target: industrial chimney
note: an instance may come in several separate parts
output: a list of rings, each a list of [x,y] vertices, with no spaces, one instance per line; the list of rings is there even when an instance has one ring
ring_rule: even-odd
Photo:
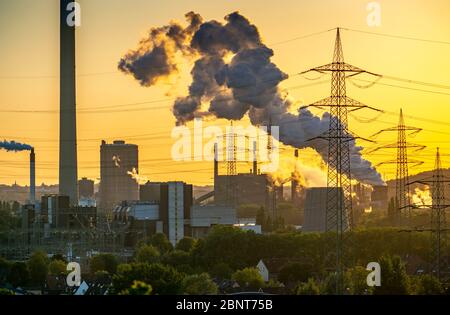
[[[29,202],[34,205],[36,200],[35,191],[35,155],[34,148],[31,149],[30,158],[30,191]]]
[[[297,194],[298,184],[299,184],[296,178],[294,172],[293,174],[291,184],[291,200],[294,204],[296,203],[298,199],[298,195]],[[298,149],[296,149],[294,155],[297,161],[298,157]]]
[[[77,173],[77,146],[76,123],[76,94],[75,89],[76,85],[75,68],[75,27],[68,24],[68,16],[74,13],[70,10],[73,0],[60,0],[60,125],[59,170],[59,193],[70,197],[71,204],[78,204]]]
[[[218,145],[216,142],[214,145],[214,185],[218,184],[217,183],[218,173]]]
[[[257,175],[258,171],[257,170],[257,143],[255,140],[253,143],[253,175]]]

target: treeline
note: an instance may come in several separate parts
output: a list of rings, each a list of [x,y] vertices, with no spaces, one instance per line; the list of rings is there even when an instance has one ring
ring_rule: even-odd
[[[21,219],[19,215],[21,204],[16,201],[12,202],[4,201],[0,201],[0,231],[7,231],[7,230],[19,228],[21,223]]]
[[[287,231],[261,235],[231,227],[217,226],[203,239],[182,238],[174,248],[164,234],[156,234],[138,245],[132,258],[128,263],[120,263],[117,257],[111,254],[102,254],[92,257],[89,263],[89,270],[82,270],[83,276],[110,285],[109,294],[210,294],[233,292],[233,290],[252,291],[262,288],[266,290],[278,289],[277,293],[294,294],[335,294],[335,280],[328,252],[333,249],[335,239],[332,234],[306,233]],[[344,276],[345,294],[442,294],[449,291],[432,275],[416,275],[415,270],[408,273],[406,263],[410,261],[422,261],[425,266],[429,265],[431,245],[428,233],[411,232],[405,233],[395,229],[385,228],[351,231],[345,238],[344,254],[346,269]],[[0,262],[0,282],[8,281],[16,285],[42,285],[46,274],[65,273],[63,256],[49,261],[43,253],[35,253],[28,262]],[[264,283],[256,267],[260,259],[267,261],[274,258],[284,261],[278,275],[278,281],[272,280],[268,283]],[[382,287],[369,288],[366,283],[368,272],[365,268],[369,262],[380,262]]]
[[[55,255],[51,258],[48,258],[47,254],[42,251],[35,251],[27,261],[9,261],[1,257],[0,258],[0,286],[19,288],[17,287],[25,288],[29,287],[42,289],[46,285],[47,275],[58,275],[65,274],[67,262],[65,258],[61,255]]]

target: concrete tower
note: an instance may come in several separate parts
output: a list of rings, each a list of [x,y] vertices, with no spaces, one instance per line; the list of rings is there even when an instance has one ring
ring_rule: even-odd
[[[67,22],[67,17],[74,11],[67,7],[72,0],[60,0],[60,133],[59,178],[59,193],[70,197],[70,204],[77,204],[78,200],[77,179],[77,151],[76,128],[76,89],[75,66],[75,26],[70,26]]]

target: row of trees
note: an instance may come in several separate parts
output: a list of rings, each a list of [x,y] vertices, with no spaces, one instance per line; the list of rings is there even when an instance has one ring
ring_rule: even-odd
[[[227,279],[236,281],[242,289],[257,289],[265,286],[255,266],[260,259],[283,258],[292,261],[282,268],[278,276],[279,281],[294,289],[290,293],[307,294],[330,294],[334,292],[333,275],[326,267],[324,247],[333,235],[308,233],[276,233],[268,235],[257,235],[251,232],[245,232],[233,227],[216,227],[205,239],[195,240],[185,237],[174,248],[164,235],[158,234],[139,246],[131,263],[119,265],[116,270],[110,269],[112,276],[113,292],[118,294],[129,289],[138,281],[150,285],[154,294],[170,294],[189,293],[204,294],[216,292],[216,283]],[[390,229],[376,229],[352,232],[351,236],[353,248],[345,255],[348,259],[347,265],[355,267],[346,270],[345,279],[348,294],[407,294],[442,293],[444,289],[436,278],[429,276],[415,276],[406,274],[405,263],[399,258],[407,253],[428,259],[429,240],[421,233],[409,235]],[[382,269],[382,286],[373,290],[367,287],[366,280],[368,273],[365,267],[369,261],[379,261]],[[96,261],[101,258],[92,258],[91,268],[95,272],[99,271]],[[269,283],[271,287],[280,285],[276,283]]]
[[[20,208],[20,204],[18,202],[14,202],[0,201],[0,231],[6,231],[20,227],[20,217],[16,215]]]
[[[32,287],[41,288],[46,284],[47,275],[59,275],[66,272],[66,267],[67,263],[62,255],[55,255],[50,260],[47,256],[47,254],[41,251],[35,251],[26,262],[10,262],[0,257],[0,284],[4,283],[8,283],[15,287]]]
[[[218,293],[218,286],[227,281],[238,284],[241,288],[254,290],[265,286],[274,287],[280,283],[264,284],[259,272],[255,267],[260,259],[266,260],[276,258],[288,261],[279,272],[278,280],[286,285],[290,293],[307,294],[328,294],[334,292],[333,275],[330,271],[325,250],[327,243],[331,242],[333,235],[329,234],[291,232],[281,232],[259,235],[232,227],[216,226],[206,238],[197,240],[187,237],[179,241],[174,248],[163,234],[156,234],[146,241],[139,244],[130,263],[120,264],[116,256],[109,254],[101,254],[91,258],[89,266],[91,276],[100,281],[113,284],[109,293],[118,294],[211,294]],[[353,230],[348,237],[350,243],[344,255],[346,266],[354,266],[345,273],[345,285],[349,294],[409,294],[440,293],[444,290],[439,282],[431,276],[418,276],[408,275],[401,257],[413,256],[420,258],[425,262],[429,259],[430,241],[425,233],[399,233],[397,229],[386,229]],[[47,275],[64,273],[66,264],[63,257],[54,257],[50,260],[43,252],[35,252],[27,262],[8,262],[0,259],[0,281],[6,281],[16,286],[42,286]],[[367,272],[364,267],[371,261],[380,262],[382,271],[382,286],[373,290],[366,286]]]
[[[409,295],[413,294],[424,295],[439,295],[449,293],[439,281],[436,277],[427,274],[419,276],[408,275],[405,269],[405,266],[399,256],[384,256],[380,261],[380,266],[382,271],[381,282],[381,286],[368,287],[366,283],[368,272],[364,267],[358,266],[348,269],[344,275],[344,286],[346,289],[346,294],[359,295],[367,295],[371,294],[378,295]],[[335,293],[335,278],[332,273],[323,279],[314,278],[310,278],[306,281],[300,282],[295,288],[293,292],[299,295],[308,295],[331,294]]]

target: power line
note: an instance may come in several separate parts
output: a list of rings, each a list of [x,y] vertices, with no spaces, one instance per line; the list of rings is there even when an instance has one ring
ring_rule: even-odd
[[[435,94],[446,95],[450,95],[450,93],[436,91],[421,89],[403,86],[396,85],[378,82],[377,82],[374,84],[382,85],[386,86],[399,88],[404,89],[417,91]],[[351,79],[350,81],[354,80],[362,82],[371,83],[373,83],[373,81],[366,80],[362,79],[352,78]]]
[[[324,30],[322,31],[309,34],[296,37],[278,42],[272,43],[268,45],[270,46],[274,46],[283,44],[295,41],[306,38],[318,35],[329,32],[337,29],[335,28],[331,28],[333,29]]]
[[[398,35],[393,35],[384,33],[380,33],[365,31],[347,28],[342,27],[344,28],[341,29],[348,31],[373,35],[387,37],[399,39],[410,40],[432,43],[450,45],[450,42],[446,41],[436,40],[427,39]]]

